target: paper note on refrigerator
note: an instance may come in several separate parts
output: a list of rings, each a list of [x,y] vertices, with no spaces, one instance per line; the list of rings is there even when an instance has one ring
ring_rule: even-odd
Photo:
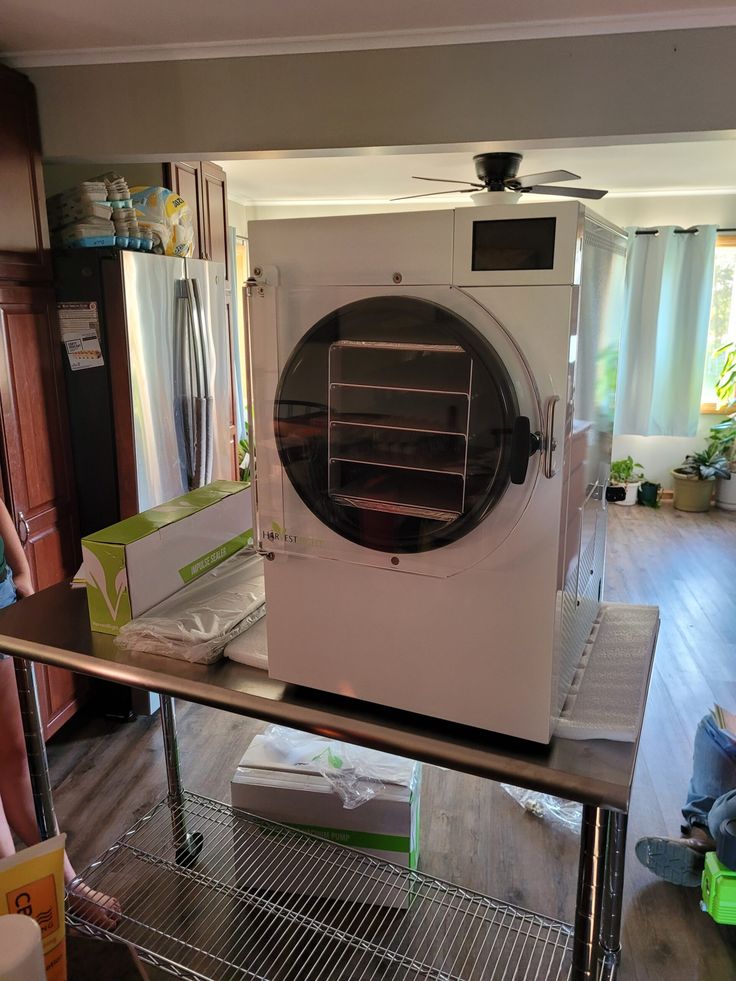
[[[93,302],[59,302],[57,306],[61,338],[67,353],[71,370],[73,371],[102,366],[104,362],[99,337],[99,317],[97,303]]]

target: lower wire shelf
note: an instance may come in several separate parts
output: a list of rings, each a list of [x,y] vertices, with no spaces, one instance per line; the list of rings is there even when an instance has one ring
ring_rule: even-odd
[[[113,933],[68,911],[66,920],[77,929],[110,940],[123,940],[135,947],[142,959],[183,979],[219,981],[535,981],[567,981],[570,974],[572,928],[566,924],[484,896],[417,872],[391,865],[317,837],[262,820],[218,802],[188,792],[175,804],[160,802],[79,876],[90,888],[118,898],[123,912]],[[178,864],[172,829],[184,826],[191,839],[202,837],[202,852],[188,865]]]

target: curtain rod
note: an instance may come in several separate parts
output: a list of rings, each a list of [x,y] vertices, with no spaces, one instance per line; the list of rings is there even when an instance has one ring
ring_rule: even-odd
[[[644,229],[635,231],[635,235],[651,235],[655,236],[659,234],[659,229]],[[698,234],[699,230],[698,228],[689,228],[687,229],[675,229],[674,234]],[[716,233],[736,233],[736,228],[718,228]]]

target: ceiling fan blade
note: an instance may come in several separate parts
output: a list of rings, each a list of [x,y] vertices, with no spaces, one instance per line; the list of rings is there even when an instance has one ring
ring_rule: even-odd
[[[559,187],[544,184],[528,187],[523,187],[522,191],[538,194],[544,194],[593,199],[599,199],[604,197],[609,192],[606,190],[602,190],[582,188],[571,188]]]
[[[449,183],[462,184],[468,185],[475,188],[482,188],[485,186],[480,183],[475,183],[467,181],[461,180],[447,179],[424,177],[413,175],[411,179],[423,180],[428,181]]]
[[[477,190],[475,187],[464,189],[449,189],[444,191],[430,192],[399,197],[390,199],[392,202],[417,198],[421,198],[429,196],[433,196],[453,194],[472,193]]]
[[[535,185],[580,179],[580,176],[566,170],[556,170],[554,171],[542,172],[529,175],[525,175],[513,178],[511,183],[525,187]]]

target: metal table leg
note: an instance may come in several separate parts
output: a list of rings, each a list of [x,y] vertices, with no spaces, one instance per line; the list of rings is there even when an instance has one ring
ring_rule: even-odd
[[[199,832],[188,833],[183,807],[183,790],[181,780],[174,701],[170,696],[160,693],[161,721],[168,787],[168,799],[171,815],[173,837],[176,850],[176,861],[178,865],[187,866],[194,864],[202,849],[204,836]]]
[[[45,840],[58,834],[59,830],[52,796],[45,744],[42,729],[37,687],[32,664],[26,660],[15,657],[14,664],[33,796],[36,818],[41,840]]]
[[[610,814],[606,809],[584,804],[582,816],[580,855],[574,928],[573,957],[570,981],[594,981],[597,977],[600,948],[601,918]]]
[[[615,981],[618,971],[621,950],[620,935],[627,823],[627,815],[621,812],[610,812],[602,906],[600,942],[601,946],[601,965],[599,981]]]

